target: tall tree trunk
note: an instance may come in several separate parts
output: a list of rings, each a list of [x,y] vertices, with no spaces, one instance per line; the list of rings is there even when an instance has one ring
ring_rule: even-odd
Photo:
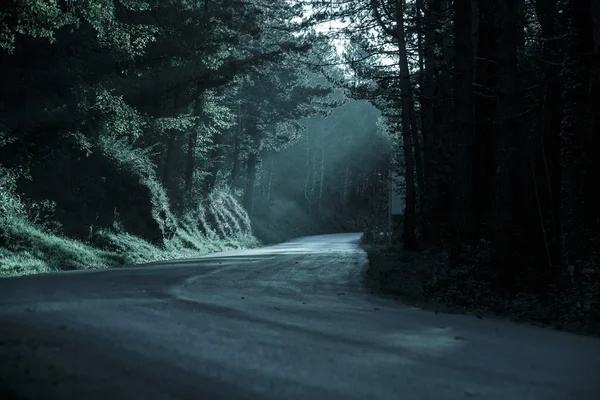
[[[234,136],[234,149],[232,158],[233,158],[231,173],[230,182],[233,185],[235,185],[238,179],[239,169],[240,147],[240,142],[241,138],[239,133]]]
[[[496,13],[496,4],[489,1],[479,1],[472,11],[478,14],[472,18],[477,20],[477,32],[473,32],[473,40],[477,40],[476,46],[477,51],[473,69],[474,81],[473,113],[474,129],[472,156],[473,187],[478,189],[473,191],[472,208],[476,221],[476,225],[480,227],[489,223],[491,210],[493,178],[495,169],[494,157],[494,135],[490,134],[495,128],[495,121],[494,117],[497,113],[497,100],[496,91],[498,75],[498,66],[496,60],[499,42],[497,38],[500,33],[495,28],[493,19]]]
[[[536,15],[542,29],[543,44],[544,64],[544,87],[542,107],[538,129],[538,136],[540,140],[535,153],[541,167],[533,172],[544,178],[539,179],[538,194],[541,219],[544,224],[543,228],[548,234],[544,244],[547,248],[548,253],[548,261],[555,285],[560,284],[562,271],[560,259],[561,255],[560,207],[560,132],[562,111],[561,102],[561,91],[558,37],[559,33],[556,9],[558,0],[537,0],[535,5]]]
[[[198,137],[203,123],[202,119],[204,107],[204,96],[201,92],[195,101],[194,110],[194,115],[197,119],[192,129],[188,132],[188,136],[185,179],[185,193],[186,203],[190,204],[193,186],[193,178],[195,169],[196,151]]]
[[[456,115],[452,155],[454,161],[453,222],[455,230],[453,249],[453,256],[458,257],[455,261],[459,262],[463,247],[467,242],[475,237],[475,223],[472,208],[473,184],[471,162],[472,153],[471,151],[473,136],[472,114],[473,110],[472,89],[473,66],[472,39],[472,26],[471,21],[472,11],[471,0],[467,1],[454,1],[455,65],[455,94],[454,98]]]
[[[235,186],[237,182],[239,171],[239,164],[240,150],[243,127],[244,123],[242,102],[243,100],[242,93],[243,95],[243,84],[241,84],[238,90],[237,108],[236,115],[237,123],[236,130],[234,138],[234,147],[233,158],[230,181],[231,185]]]
[[[217,183],[217,177],[220,170],[223,164],[223,160],[224,152],[222,140],[224,135],[221,133],[217,133],[213,135],[212,146],[208,154],[208,160],[209,164],[208,168],[207,175],[204,182],[204,193],[208,193],[212,191]]]
[[[424,11],[426,22],[424,29],[424,44],[422,52],[422,57],[423,61],[420,73],[423,78],[420,98],[421,111],[424,161],[424,175],[426,180],[430,181],[431,175],[435,161],[433,155],[433,124],[434,80],[435,37],[436,17],[434,13],[434,3],[439,0],[428,0],[428,4]]]
[[[253,145],[248,155],[246,166],[247,168],[246,185],[244,193],[243,203],[248,213],[252,215],[255,193],[256,179],[258,163],[258,149],[259,135],[256,117],[248,118],[247,125],[247,133]]]
[[[495,283],[504,289],[514,290],[518,275],[515,269],[519,267],[519,260],[512,257],[518,252],[518,247],[524,238],[520,237],[522,230],[517,219],[528,217],[516,215],[524,209],[523,193],[518,192],[520,163],[519,151],[527,146],[521,131],[521,123],[518,119],[519,111],[518,55],[519,37],[519,0],[497,0],[495,23],[498,43],[497,52],[498,79],[496,88],[498,101],[496,130],[494,136],[494,141],[496,172],[494,181],[493,220],[494,239],[492,253],[496,275],[501,278]]]
[[[412,249],[416,247],[416,197],[414,173],[415,165],[413,147],[413,133],[411,125],[412,89],[409,70],[404,29],[404,22],[403,5],[401,0],[396,0],[396,9],[397,37],[400,66],[401,113],[402,127],[403,149],[404,153],[406,172],[406,193],[404,223],[403,244],[405,249]]]
[[[172,164],[174,159],[174,155],[176,151],[176,145],[178,133],[175,131],[171,131],[168,136],[166,152],[165,157],[163,164],[162,177],[163,184],[168,188],[171,183],[171,176]]]
[[[421,116],[421,124],[423,140],[424,184],[423,190],[424,202],[421,206],[422,220],[421,224],[423,241],[431,242],[435,222],[433,218],[434,212],[434,203],[437,199],[438,181],[433,176],[436,165],[436,161],[434,145],[434,137],[438,139],[434,132],[434,71],[436,36],[436,11],[438,0],[428,0],[423,11],[425,15],[424,34],[424,42],[420,57],[422,61],[420,66],[421,86],[420,98]]]
[[[560,135],[561,143],[560,161],[561,169],[561,224],[563,248],[563,270],[575,278],[580,274],[582,265],[590,253],[590,239],[587,228],[584,189],[587,171],[584,144],[592,135],[592,115],[590,106],[598,102],[591,99],[590,55],[594,53],[594,36],[591,15],[591,0],[572,0],[565,3],[567,20],[566,57],[562,71],[563,85],[562,99],[563,105],[563,116]]]
[[[312,157],[312,161],[311,163],[310,142],[310,137],[306,134],[306,175],[304,185],[304,195],[307,202],[307,207],[308,217],[312,216],[312,208],[315,202],[316,178],[316,162],[317,150],[313,148]]]
[[[246,187],[244,192],[244,196],[243,203],[249,215],[252,215],[254,202],[255,192],[256,179],[258,163],[258,155],[252,151],[248,156],[247,162],[247,166]]]
[[[163,165],[162,178],[163,183],[171,201],[171,204],[176,207],[180,204],[181,194],[178,188],[178,182],[181,178],[181,175],[176,176],[172,173],[174,169],[174,165],[177,159],[177,153],[180,153],[182,149],[180,142],[181,137],[179,132],[175,130],[171,130],[168,137],[167,145],[167,149]],[[177,87],[174,91],[170,109],[171,116],[176,113],[178,103],[177,102],[180,92],[181,87]]]
[[[415,176],[415,155],[421,161],[419,150],[413,153],[413,139],[416,139],[416,119],[414,115],[414,106],[406,46],[404,15],[404,0],[395,0],[395,11],[396,29],[389,28],[383,20],[380,8],[381,4],[379,0],[371,0],[371,8],[380,27],[390,36],[396,39],[398,47],[401,100],[401,123],[406,180],[406,192],[403,239],[404,249],[411,249],[416,247],[416,199]],[[422,172],[421,166],[418,170]]]
[[[412,84],[409,88],[409,110],[411,133],[411,137],[413,144],[413,148],[415,164],[416,184],[416,190],[419,202],[419,207],[423,207],[425,202],[424,195],[424,179],[423,164],[422,149],[415,109],[414,98],[412,94]]]
[[[451,8],[449,0],[433,0],[433,14],[432,18],[435,54],[440,55],[432,60],[433,74],[433,110],[432,145],[433,157],[436,161],[431,164],[432,176],[428,178],[432,185],[431,191],[433,200],[429,202],[430,211],[426,211],[431,229],[424,231],[425,235],[429,235],[434,239],[446,239],[454,237],[454,231],[451,219],[452,215],[452,189],[454,185],[451,167],[451,146],[453,135],[450,125],[454,118],[453,105],[450,90],[452,79],[450,72],[450,66],[454,59],[454,50],[452,38],[443,28],[450,17],[449,12]]]
[[[321,121],[320,126],[320,135],[321,139],[320,152],[321,157],[320,158],[320,177],[319,182],[318,203],[318,212],[320,217],[323,197],[324,186],[325,166],[325,134],[324,123],[325,122]]]
[[[269,160],[268,182],[267,187],[267,195],[266,193],[267,206],[269,206],[270,208],[271,202],[272,187],[274,176],[273,178],[274,163],[273,158],[272,156]]]

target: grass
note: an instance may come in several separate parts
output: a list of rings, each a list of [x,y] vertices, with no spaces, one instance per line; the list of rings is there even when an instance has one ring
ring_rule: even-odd
[[[95,248],[85,243],[53,234],[24,219],[1,223],[0,228],[0,233],[5,239],[6,243],[0,254],[0,277],[35,274],[65,270],[114,267],[124,264],[125,259],[115,252],[107,251]]]
[[[153,244],[124,230],[117,213],[112,228],[94,229],[94,243],[103,243],[103,249],[81,240],[64,237],[56,227],[58,221],[39,221],[31,215],[32,204],[26,204],[18,193],[17,178],[26,174],[20,169],[8,169],[0,165],[0,277],[4,277],[70,270],[110,268],[162,260],[195,257],[224,250],[253,247],[259,244],[252,231],[250,219],[246,212],[227,188],[218,188],[182,215],[175,215],[171,209],[167,192],[156,177],[155,168],[149,158],[147,149],[136,148],[131,138],[112,133],[99,136],[95,142],[87,141],[90,150],[101,154],[124,174],[135,177],[141,186],[148,189],[153,218],[161,230],[163,239],[161,244]],[[35,202],[34,207],[43,206]],[[210,220],[207,215],[214,216]]]
[[[170,259],[192,258],[219,251],[253,247],[260,244],[252,234],[247,215],[235,200],[225,190],[213,194],[205,203],[199,204],[195,213],[190,213],[180,222],[175,222],[175,234],[159,247],[141,238],[116,229],[96,232],[109,244],[104,248],[97,248],[88,243],[64,237],[28,220],[24,214],[16,213],[0,220],[0,236],[2,243],[0,250],[0,277],[5,277],[72,270],[112,268],[116,267]],[[216,227],[210,227],[200,216],[204,215],[207,207],[220,214]],[[206,235],[199,230],[200,225],[206,226]]]

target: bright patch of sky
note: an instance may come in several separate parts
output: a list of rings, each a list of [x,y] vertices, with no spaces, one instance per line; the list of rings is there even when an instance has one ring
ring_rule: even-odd
[[[344,23],[338,20],[333,20],[320,24],[316,26],[316,31],[320,33],[328,33],[335,32],[347,27],[349,23]],[[344,53],[345,49],[345,44],[347,43],[347,39],[336,38],[332,40],[333,44],[334,44],[338,54],[340,55]]]
[[[324,34],[330,34],[335,37],[331,39],[332,44],[333,44],[340,59],[345,52],[348,39],[343,37],[343,35],[339,35],[340,31],[348,27],[350,23],[337,20],[331,20],[316,25],[315,28],[316,32]],[[386,56],[378,56],[379,63],[386,66],[397,64],[397,60]],[[304,14],[303,18],[308,18],[313,14],[313,8],[309,5],[304,5]],[[300,23],[303,19],[297,16],[293,21]],[[378,32],[374,29],[370,32],[376,37],[378,36]]]

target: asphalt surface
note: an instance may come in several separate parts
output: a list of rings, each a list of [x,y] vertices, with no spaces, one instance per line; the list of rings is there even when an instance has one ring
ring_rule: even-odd
[[[198,259],[166,262],[126,269],[64,273],[4,279],[0,281],[0,399],[113,399],[250,399],[257,400],[410,399],[600,400],[600,340],[496,320],[434,313],[405,306],[370,294],[361,284],[368,258],[358,245],[358,233],[309,237],[262,249],[222,253]]]

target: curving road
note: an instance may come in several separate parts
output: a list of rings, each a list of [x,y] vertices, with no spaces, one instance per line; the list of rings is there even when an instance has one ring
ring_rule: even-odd
[[[256,400],[413,399],[600,400],[600,340],[489,319],[431,313],[372,296],[360,287],[367,259],[358,245],[358,233],[309,237],[262,249],[221,253],[197,259],[156,263],[134,268],[30,276],[0,280],[0,399],[128,399],[249,399]]]

